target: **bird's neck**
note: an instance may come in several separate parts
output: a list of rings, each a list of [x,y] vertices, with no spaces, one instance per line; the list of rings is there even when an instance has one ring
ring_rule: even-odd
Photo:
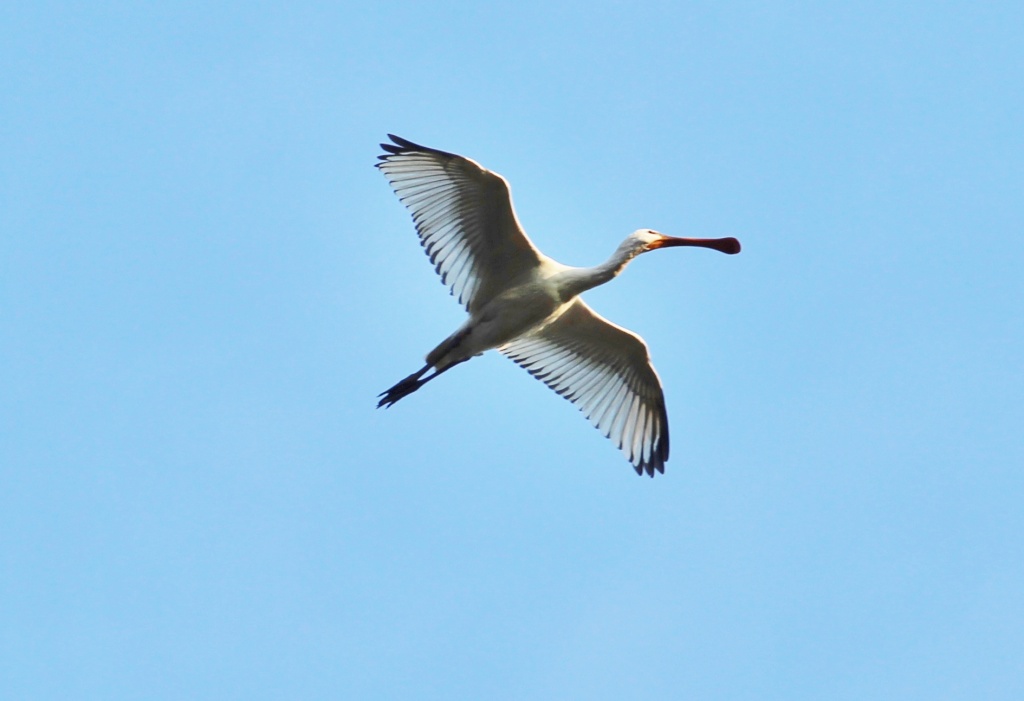
[[[567,271],[562,286],[563,298],[567,300],[588,290],[603,284],[618,276],[626,266],[640,251],[624,245],[619,247],[607,261],[597,266],[589,268],[574,268]]]

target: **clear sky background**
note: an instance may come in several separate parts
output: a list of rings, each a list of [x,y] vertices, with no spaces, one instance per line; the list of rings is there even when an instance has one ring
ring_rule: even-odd
[[[518,2],[506,3],[3,3],[0,19],[0,696],[12,699],[1024,699],[1024,7],[1019,3]],[[521,221],[541,250],[567,264],[596,265],[634,228],[742,239],[741,256],[680,248],[639,258],[616,282],[586,295],[597,311],[645,337],[665,386],[674,442],[666,475],[642,479],[572,406],[494,352],[462,366],[386,412],[375,410],[375,395],[420,366],[423,355],[463,320],[419,248],[409,217],[373,165],[386,132],[472,157],[510,180]]]

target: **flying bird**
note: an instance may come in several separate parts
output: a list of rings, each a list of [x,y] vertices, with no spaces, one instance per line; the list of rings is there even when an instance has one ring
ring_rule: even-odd
[[[466,322],[426,355],[426,365],[379,395],[378,407],[389,407],[458,364],[494,348],[577,406],[593,425],[620,448],[639,475],[661,473],[669,456],[669,429],[663,391],[645,342],[637,335],[599,316],[578,295],[613,279],[639,254],[664,248],[683,246],[707,248],[736,255],[741,247],[736,238],[700,239],[668,236],[649,229],[636,230],[625,239],[606,262],[591,268],[568,267],[542,254],[524,233],[513,208],[509,186],[502,176],[465,157],[419,145],[391,134],[377,165],[410,212],[421,243],[442,280],[470,315]]]

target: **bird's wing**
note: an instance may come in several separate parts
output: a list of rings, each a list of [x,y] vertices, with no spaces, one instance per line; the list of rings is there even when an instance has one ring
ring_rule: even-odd
[[[541,256],[521,228],[514,212],[508,184],[501,175],[487,170],[468,158],[425,147],[389,134],[394,144],[380,144],[386,153],[379,156],[378,168],[385,174],[396,194],[411,212],[421,243],[442,280],[468,311],[473,311],[502,291],[514,280],[540,264]]]
[[[666,408],[659,378],[651,363],[647,347],[641,338],[601,317],[578,297],[567,311],[550,324],[500,347],[500,351],[578,407],[596,428],[618,445],[638,473],[653,476],[655,471],[664,472],[664,464],[669,455],[669,436]]]

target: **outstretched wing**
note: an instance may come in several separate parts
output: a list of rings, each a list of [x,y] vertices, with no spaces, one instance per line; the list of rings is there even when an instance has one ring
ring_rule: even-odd
[[[669,455],[669,435],[666,409],[660,381],[651,363],[646,344],[636,335],[602,318],[578,297],[569,309],[553,322],[498,349],[560,395],[574,403],[590,421],[620,448],[639,474],[662,472]]]
[[[423,247],[441,278],[468,311],[477,309],[540,263],[541,255],[521,229],[513,209],[508,183],[499,175],[487,170],[468,158],[425,147],[389,134],[393,144],[380,144],[386,153],[379,156],[377,166],[386,176],[395,192],[411,213]]]

